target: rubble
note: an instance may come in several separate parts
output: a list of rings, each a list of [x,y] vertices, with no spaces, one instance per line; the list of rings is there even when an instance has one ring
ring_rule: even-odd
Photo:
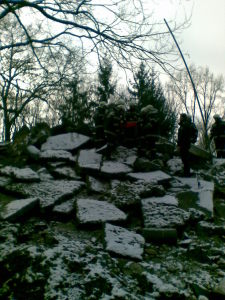
[[[207,169],[192,169],[192,177],[186,178],[181,176],[181,160],[170,152],[159,159],[152,159],[148,156],[143,157],[143,150],[139,158],[139,149],[119,146],[110,154],[94,149],[90,138],[76,133],[69,133],[50,137],[45,141],[46,135],[27,148],[27,160],[23,155],[23,160],[17,159],[15,165],[10,160],[10,164],[1,156],[0,175],[0,299],[88,299],[136,299],[140,300],[175,299],[224,299],[225,223],[224,205],[225,189],[225,166],[224,159],[213,159],[212,164],[208,163]],[[166,153],[166,148],[161,145],[157,147]]]

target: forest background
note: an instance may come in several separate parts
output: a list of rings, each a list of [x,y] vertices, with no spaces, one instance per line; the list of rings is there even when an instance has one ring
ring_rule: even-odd
[[[215,75],[206,67],[190,65],[191,73],[196,86],[203,114],[199,115],[199,107],[186,71],[183,66],[177,50],[163,20],[158,20],[155,16],[151,5],[147,2],[139,0],[125,0],[97,1],[93,0],[67,1],[40,1],[2,0],[0,4],[0,28],[1,32],[0,55],[0,89],[1,93],[0,112],[0,125],[2,141],[6,142],[12,140],[16,133],[25,126],[29,128],[40,122],[46,122],[52,127],[63,123],[65,118],[72,123],[74,130],[81,131],[85,128],[94,126],[93,119],[94,114],[100,102],[112,102],[123,101],[125,109],[129,109],[130,103],[134,101],[138,103],[145,97],[145,105],[151,104],[155,107],[160,103],[160,108],[163,112],[162,119],[171,121],[167,138],[175,140],[178,117],[180,113],[185,112],[191,115],[199,130],[199,142],[203,147],[208,148],[209,144],[208,140],[213,114],[218,113],[223,117],[225,112],[224,85],[224,79],[222,75]],[[191,21],[191,15],[187,16],[184,6],[183,11],[179,16],[179,22],[175,19],[168,20],[174,34],[177,34],[189,26]],[[168,80],[161,83],[160,78],[162,72],[167,75]]]

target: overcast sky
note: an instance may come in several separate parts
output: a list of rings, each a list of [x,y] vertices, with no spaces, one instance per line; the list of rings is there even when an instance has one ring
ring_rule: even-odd
[[[182,51],[189,54],[189,56],[185,55],[185,59],[187,60],[188,64],[193,63],[197,66],[208,66],[211,72],[212,72],[216,75],[222,74],[225,78],[225,0],[153,0],[156,5],[158,17],[164,19],[162,18],[170,19],[172,17],[178,20],[184,13],[185,10],[188,16],[192,12],[191,23],[190,27],[183,31],[179,38],[183,42],[180,45]]]

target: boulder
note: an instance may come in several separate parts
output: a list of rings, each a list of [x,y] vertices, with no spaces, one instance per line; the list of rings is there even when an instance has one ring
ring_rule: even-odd
[[[141,260],[144,250],[145,240],[141,235],[121,227],[112,225],[107,223],[105,226],[105,234],[106,250],[120,256],[128,257],[129,258]]]

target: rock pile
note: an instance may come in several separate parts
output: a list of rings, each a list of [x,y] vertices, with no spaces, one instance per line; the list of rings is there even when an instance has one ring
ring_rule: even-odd
[[[225,159],[216,159],[203,170],[196,169],[191,178],[180,177],[181,165],[180,158],[164,156],[163,149],[158,158],[140,157],[136,148],[119,147],[109,156],[94,148],[89,137],[75,133],[68,133],[50,137],[39,145],[29,145],[26,150],[27,156],[22,165],[7,164],[3,156],[0,162],[0,299],[78,299],[114,300],[147,299],[225,299],[224,281],[225,277]]]

